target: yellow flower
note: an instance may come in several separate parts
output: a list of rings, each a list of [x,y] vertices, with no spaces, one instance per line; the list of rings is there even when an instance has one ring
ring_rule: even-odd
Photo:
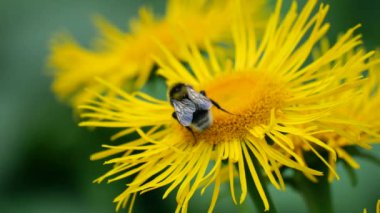
[[[380,79],[380,68],[377,60],[375,65],[370,69],[368,78],[366,83],[362,85],[357,89],[360,94],[359,96],[347,104],[336,110],[336,115],[338,119],[350,119],[352,124],[356,126],[346,126],[346,128],[341,128],[345,131],[340,132],[338,131],[333,134],[327,134],[322,136],[326,140],[327,144],[335,150],[339,158],[345,161],[350,166],[355,169],[359,169],[361,167],[345,149],[347,147],[354,147],[367,149],[371,149],[371,143],[380,143],[380,114],[378,110],[380,107],[380,91],[379,87]],[[336,168],[336,161],[332,160],[332,156],[329,156],[329,164]],[[332,181],[335,177],[329,172],[329,180]]]
[[[88,49],[81,47],[69,36],[62,35],[56,38],[52,44],[50,56],[48,60],[49,66],[53,70],[54,80],[52,87],[57,96],[61,99],[68,101],[75,106],[92,97],[89,93],[84,92],[83,88],[89,88],[100,93],[106,88],[94,82],[94,76],[100,77],[120,87],[128,88],[129,90],[139,88],[146,82],[155,64],[150,56],[159,54],[159,49],[154,41],[153,37],[168,47],[171,51],[176,52],[176,57],[182,57],[182,52],[175,39],[181,31],[187,31],[187,34],[199,47],[206,37],[216,42],[225,38],[230,28],[231,18],[231,1],[217,0],[206,1],[202,0],[187,1],[183,0],[170,0],[167,5],[165,17],[157,18],[151,11],[144,7],[140,11],[139,19],[130,21],[131,32],[125,33],[101,19],[97,19],[96,23],[101,33],[101,37],[97,38],[92,48]],[[265,0],[246,0],[247,10],[259,26],[263,25],[265,11],[264,4]]]
[[[349,147],[371,149],[371,144],[380,142],[380,114],[378,110],[380,106],[380,90],[379,86],[380,80],[380,59],[377,55],[370,62],[362,61],[363,64],[359,66],[352,66],[346,71],[348,75],[357,76],[359,72],[365,82],[358,85],[354,90],[359,94],[354,98],[341,105],[334,110],[329,117],[320,120],[320,124],[334,131],[321,133],[316,136],[325,143],[333,149],[334,149],[339,159],[343,160],[350,166],[355,169],[359,169],[360,166],[345,148]],[[344,63],[355,58],[366,58],[368,53],[362,48],[359,48],[346,53],[335,63],[329,64],[324,69],[331,69],[337,64]],[[329,153],[328,159],[325,163],[328,167],[333,168],[329,173],[328,178],[330,182],[337,176],[334,172],[336,165],[335,153]],[[303,141],[298,141],[295,150],[301,155],[306,155],[310,149],[304,145]],[[329,40],[325,39],[322,41],[320,50],[315,52],[315,57],[330,49]],[[316,177],[308,177],[313,181],[317,181]],[[334,82],[337,86],[341,85],[341,81]],[[370,69],[365,73],[363,67],[367,67]],[[328,99],[335,99],[335,96],[332,96]]]
[[[97,95],[97,100],[81,106],[84,111],[81,115],[85,120],[79,125],[124,129],[112,137],[113,140],[136,132],[140,138],[120,145],[103,145],[107,149],[92,156],[92,161],[118,155],[105,162],[115,166],[96,181],[100,182],[106,179],[111,182],[133,176],[132,180],[127,183],[125,191],[115,198],[118,209],[127,205],[132,206],[137,194],[163,187],[168,187],[163,198],[177,188],[177,211],[186,212],[190,199],[199,188],[202,192],[213,183],[214,189],[209,211],[212,211],[216,203],[221,183],[224,178],[228,177],[232,200],[236,203],[243,203],[247,194],[247,181],[246,176],[251,177],[267,211],[270,205],[256,171],[262,169],[271,183],[279,190],[285,187],[279,168],[283,166],[298,170],[310,176],[323,174],[307,167],[301,155],[295,152],[295,142],[290,139],[301,141],[318,156],[317,147],[327,151],[335,155],[335,150],[315,136],[333,129],[320,124],[335,109],[358,95],[354,88],[363,82],[360,78],[362,72],[368,68],[366,61],[372,53],[364,54],[353,54],[351,58],[329,69],[324,69],[327,65],[340,61],[340,57],[360,45],[360,36],[353,36],[355,28],[350,29],[330,48],[318,58],[310,60],[311,52],[328,30],[329,25],[323,22],[329,7],[321,4],[313,16],[317,0],[309,0],[299,14],[295,1],[282,20],[281,15],[282,2],[278,1],[274,12],[267,23],[263,37],[259,39],[255,30],[255,24],[239,4],[234,5],[231,32],[233,39],[234,55],[231,59],[227,54],[215,54],[215,48],[221,48],[230,52],[229,46],[215,47],[207,39],[204,44],[204,51],[199,49],[196,41],[186,35],[177,39],[184,51],[183,57],[180,61],[173,50],[164,43],[159,41],[162,53],[154,57],[159,66],[159,74],[166,78],[169,86],[181,82],[191,85],[197,91],[205,90],[207,96],[235,115],[223,112],[215,107],[211,109],[214,120],[212,125],[202,132],[194,132],[195,142],[191,133],[171,117],[173,108],[168,101],[162,101],[141,92],[129,94],[117,87],[101,80],[116,96]],[[237,175],[241,190],[239,201],[235,195],[235,179]],[[339,129],[340,123],[333,130]]]

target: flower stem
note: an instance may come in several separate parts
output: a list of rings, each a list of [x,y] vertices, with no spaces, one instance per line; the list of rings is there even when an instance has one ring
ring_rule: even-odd
[[[297,172],[294,177],[293,187],[299,192],[305,201],[308,209],[309,213],[317,213],[321,212],[328,213],[333,213],[332,199],[331,194],[330,185],[327,179],[327,174],[319,178],[317,183],[312,182],[308,179],[301,173]]]
[[[246,172],[246,177],[248,189],[248,192],[250,196],[257,211],[258,212],[264,212],[264,211],[265,209],[264,203],[263,203],[258,191],[256,187],[250,172]],[[270,207],[268,211],[265,211],[265,212],[270,213],[275,213],[277,212],[275,206],[271,197],[268,191],[267,186],[268,181],[265,181],[265,177],[264,177],[261,169],[256,159],[252,157],[252,160],[258,176],[261,182],[262,182],[262,186],[267,197],[269,204]],[[246,167],[246,171],[249,171],[248,167],[247,169]]]

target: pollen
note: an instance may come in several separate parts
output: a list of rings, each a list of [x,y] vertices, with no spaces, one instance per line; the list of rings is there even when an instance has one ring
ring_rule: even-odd
[[[269,124],[271,111],[274,109],[277,115],[279,114],[281,107],[284,103],[288,94],[279,80],[266,75],[262,73],[250,72],[229,74],[222,76],[209,83],[205,89],[207,96],[216,102],[224,109],[233,114],[229,114],[220,110],[214,106],[212,109],[213,122],[211,126],[202,132],[194,132],[197,142],[207,142],[213,144],[217,144],[221,142],[225,142],[244,139],[249,134],[248,129],[251,129],[258,125],[265,125]],[[193,141],[193,137],[189,131],[180,127],[187,140]]]

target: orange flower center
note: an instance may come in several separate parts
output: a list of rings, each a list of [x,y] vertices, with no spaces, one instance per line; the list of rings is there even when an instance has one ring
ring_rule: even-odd
[[[207,86],[203,87],[208,97],[218,103],[224,109],[234,114],[234,115],[229,114],[218,109],[213,105],[212,110],[213,124],[202,132],[194,132],[197,143],[203,141],[214,144],[234,140],[241,140],[245,138],[248,133],[248,129],[252,129],[255,125],[268,124],[270,120],[270,114],[272,109],[278,109],[282,106],[287,95],[282,83],[279,81],[263,74],[242,72],[238,73],[228,74],[220,77],[211,82]],[[187,130],[178,124],[178,128],[180,128],[186,140],[194,141],[192,134]]]

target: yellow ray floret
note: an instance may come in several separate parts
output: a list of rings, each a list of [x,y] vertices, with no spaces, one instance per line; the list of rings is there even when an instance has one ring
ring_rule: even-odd
[[[58,36],[53,41],[51,47],[51,54],[48,60],[49,66],[53,71],[54,81],[52,87],[58,97],[69,102],[74,106],[92,97],[92,94],[84,92],[83,88],[89,88],[100,93],[104,91],[104,87],[94,82],[94,76],[100,77],[117,86],[130,90],[140,88],[147,80],[155,64],[150,56],[160,52],[156,44],[156,40],[166,45],[171,51],[176,52],[176,57],[182,58],[182,50],[176,41],[176,37],[183,37],[182,33],[194,40],[197,46],[201,46],[201,43],[206,37],[213,41],[219,41],[226,38],[230,29],[231,17],[231,1],[219,1],[213,0],[209,1],[199,0],[192,1],[182,0],[170,0],[167,5],[165,17],[160,18],[155,16],[151,11],[144,7],[140,11],[140,17],[130,22],[130,32],[124,32],[102,19],[97,18],[96,23],[100,31],[101,35],[90,49],[82,47],[67,35]],[[245,0],[246,10],[259,26],[263,26],[263,18],[265,13],[264,0],[255,1],[251,0]]]
[[[158,188],[167,187],[163,198],[176,189],[177,211],[186,212],[191,198],[199,188],[203,192],[210,185],[214,186],[209,212],[214,209],[222,182],[228,176],[232,200],[236,203],[243,203],[248,192],[247,177],[251,177],[267,211],[270,206],[257,172],[262,169],[271,184],[278,189],[284,189],[284,183],[279,167],[292,168],[302,172],[309,177],[323,174],[307,167],[302,155],[296,148],[300,142],[328,165],[333,173],[337,175],[334,168],[320,155],[321,150],[330,153],[335,161],[336,150],[317,136],[321,133],[343,130],[346,122],[340,122],[337,126],[320,125],[328,119],[335,120],[335,115],[331,113],[342,105],[356,98],[358,94],[355,88],[363,83],[362,72],[370,67],[368,60],[373,52],[364,54],[353,53],[352,57],[342,61],[340,58],[360,45],[360,36],[354,36],[355,27],[349,30],[333,45],[317,58],[311,60],[312,51],[326,33],[329,26],[324,21],[329,7],[322,4],[316,9],[316,0],[310,0],[298,14],[297,4],[293,3],[288,12],[281,18],[282,1],[278,1],[276,8],[265,27],[265,32],[260,39],[257,35],[255,24],[240,3],[233,6],[231,34],[233,38],[233,58],[226,54],[217,54],[215,50],[229,52],[230,46],[215,46],[208,40],[204,41],[202,51],[193,39],[188,37],[177,39],[183,49],[183,57],[179,61],[174,52],[163,42],[157,41],[161,53],[154,56],[159,68],[159,74],[165,77],[169,86],[181,82],[191,85],[197,91],[204,90],[209,98],[213,99],[232,114],[225,113],[213,107],[211,110],[214,120],[211,126],[202,132],[191,133],[170,116],[173,109],[168,101],[162,101],[141,93],[129,94],[110,84],[103,82],[115,96],[98,96],[97,100],[81,106],[84,111],[81,126],[112,127],[124,128],[114,139],[131,133],[137,133],[140,137],[124,144],[112,146],[105,145],[106,150],[93,155],[91,159],[96,160],[114,156],[105,163],[115,166],[96,181],[100,182],[106,179],[110,182],[130,177],[134,178],[127,183],[126,190],[114,200],[117,204],[117,209],[133,204],[136,195]],[[236,185],[235,178],[237,176],[241,191],[239,199],[235,196]],[[337,65],[326,69],[331,64]],[[317,14],[311,15],[315,9]]]
[[[336,117],[332,118],[329,117],[321,120],[321,125],[325,125],[329,128],[334,129],[334,132],[322,133],[317,136],[324,141],[335,150],[339,158],[343,160],[354,169],[358,169],[360,166],[354,159],[346,149],[348,147],[370,149],[372,143],[378,143],[380,140],[380,114],[378,110],[380,107],[380,90],[379,86],[380,80],[380,59],[377,54],[368,64],[370,67],[367,73],[362,73],[365,83],[358,85],[355,89],[358,94],[356,98],[344,104],[333,112]],[[362,48],[348,53],[337,63],[344,63],[344,61],[357,58],[358,60],[367,54]],[[336,162],[330,155],[328,160],[329,164],[335,168]],[[329,47],[329,42],[324,40],[321,51]],[[333,173],[329,173],[329,179],[331,182],[334,178]],[[361,70],[361,67],[351,67],[352,70],[357,69]],[[331,64],[325,68],[330,69],[335,64]],[[357,71],[350,71],[350,73],[357,73]],[[336,82],[337,86],[341,82]],[[333,99],[337,97],[329,97]]]

